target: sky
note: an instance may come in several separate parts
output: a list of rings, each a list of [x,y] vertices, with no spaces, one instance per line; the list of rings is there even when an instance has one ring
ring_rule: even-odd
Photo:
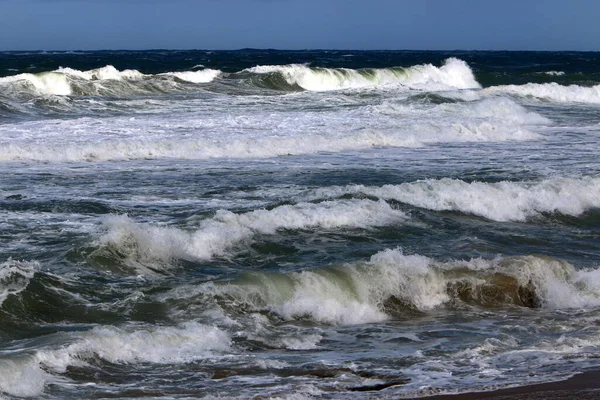
[[[229,49],[250,48],[303,49],[381,49],[468,50],[585,50],[600,51],[600,0],[298,0],[0,0],[0,50],[187,49]]]

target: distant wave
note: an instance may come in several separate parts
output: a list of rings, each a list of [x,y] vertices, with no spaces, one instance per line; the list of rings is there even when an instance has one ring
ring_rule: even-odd
[[[0,87],[12,97],[19,97],[41,95],[47,95],[66,96],[70,95],[89,96],[95,95],[118,96],[124,96],[140,94],[149,94],[182,90],[173,79],[189,83],[209,83],[220,75],[221,71],[210,69],[206,69],[194,71],[170,72],[155,75],[145,74],[131,69],[120,71],[110,65],[104,67],[85,71],[68,68],[60,68],[54,71],[45,72],[34,74],[26,73],[0,78]]]
[[[199,71],[170,72],[165,73],[159,75],[173,76],[179,79],[187,82],[196,83],[207,83],[212,81],[222,74],[221,70],[208,69],[204,69]]]
[[[312,195],[316,198],[338,197],[347,194],[355,194],[359,193],[388,200],[393,200],[434,211],[456,211],[476,215],[497,221],[523,221],[528,218],[537,216],[543,213],[559,213],[572,216],[578,216],[589,210],[600,208],[600,177],[584,177],[582,178],[555,178],[531,182],[499,182],[495,183],[469,182],[454,179],[426,180],[394,185],[385,185],[380,187],[358,186],[337,187],[320,189]]]
[[[496,93],[507,94],[525,97],[529,97],[556,102],[579,103],[600,104],[600,85],[590,87],[575,85],[564,86],[554,82],[541,84],[531,83],[520,85],[512,85],[494,86],[483,90],[488,93]]]
[[[416,65],[409,67],[351,69],[347,68],[324,68],[298,64],[255,66],[236,73],[225,73],[220,70],[208,68],[178,71],[155,74],[145,74],[134,69],[118,70],[110,65],[85,71],[65,67],[50,71],[33,74],[25,73],[0,78],[0,87],[7,98],[26,99],[37,96],[125,96],[198,90],[184,84],[205,84],[221,78],[230,79],[237,84],[255,86],[259,88],[283,91],[325,91],[349,89],[390,88],[433,92],[460,89],[482,89],[468,63],[456,58],[449,58],[439,67],[429,64]],[[575,85],[566,86],[554,82],[494,86],[483,89],[480,95],[493,94],[505,94],[536,98],[558,102],[600,103],[600,85],[590,87]],[[561,71],[547,71],[539,74],[558,77],[565,74]]]
[[[275,66],[258,66],[227,75],[259,87],[285,91],[304,90],[315,91],[364,88],[394,85],[424,90],[472,89],[481,87],[475,78],[472,71],[464,61],[450,57],[440,68],[430,64],[418,65],[406,68],[358,69],[309,67],[305,65],[295,64]],[[130,69],[120,71],[110,65],[86,71],[82,71],[66,67],[51,71],[34,74],[26,73],[0,78],[0,86],[17,97],[27,95],[88,96],[95,95],[122,96],[182,90],[172,79],[189,83],[207,83],[225,75],[221,70],[207,68],[199,70],[168,72],[153,75]]]

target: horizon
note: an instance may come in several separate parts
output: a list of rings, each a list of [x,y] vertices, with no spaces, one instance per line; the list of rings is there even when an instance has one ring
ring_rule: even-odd
[[[383,48],[375,49],[343,48],[267,48],[246,47],[229,49],[219,48],[141,48],[137,49],[133,48],[106,48],[84,49],[22,49],[0,50],[0,53],[23,52],[60,52],[64,53],[73,52],[137,52],[160,51],[187,52],[185,51],[224,52],[249,51],[268,51],[291,52],[343,51],[358,52],[446,52],[450,53],[455,52],[512,52],[533,53],[537,52],[542,53],[559,53],[563,52],[574,53],[599,53],[600,50],[581,50],[559,49],[555,50],[521,49],[516,50],[506,49],[463,49],[459,48],[453,49],[389,49]]]

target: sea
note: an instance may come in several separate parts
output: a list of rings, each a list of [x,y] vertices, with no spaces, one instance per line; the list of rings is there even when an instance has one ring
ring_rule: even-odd
[[[0,52],[0,399],[397,399],[496,389],[566,379],[577,373],[600,368],[600,53],[570,52],[379,51],[290,51],[246,49],[233,51],[138,51]]]

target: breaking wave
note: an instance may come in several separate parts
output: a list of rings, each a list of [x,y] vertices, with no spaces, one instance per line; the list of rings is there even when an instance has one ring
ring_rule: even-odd
[[[343,227],[360,228],[367,228],[386,225],[408,219],[404,213],[394,209],[384,201],[358,200],[338,200],[319,203],[304,203],[280,206],[270,210],[257,210],[242,214],[238,214],[224,210],[218,211],[215,216],[201,222],[199,229],[192,231],[135,223],[127,216],[114,216],[106,220],[107,233],[99,239],[97,255],[103,255],[107,252],[115,254],[128,265],[147,272],[143,266],[168,263],[174,259],[197,260],[208,260],[216,256],[222,256],[236,246],[252,240],[253,236],[260,234],[272,235],[281,230],[290,230],[311,229],[317,227],[324,229],[335,229]]]
[[[440,68],[429,64],[414,66],[407,68],[363,69],[357,70],[342,68],[320,68],[297,64],[285,65],[269,65],[252,67],[244,71],[252,73],[271,75],[262,79],[258,83],[274,89],[287,90],[294,87],[311,91],[321,91],[382,86],[389,85],[402,85],[409,88],[430,90],[459,89],[472,89],[482,87],[476,80],[472,71],[464,61],[454,58],[448,58]],[[281,76],[287,85],[282,86],[282,81],[276,78]]]
[[[0,78],[0,88],[12,97],[21,98],[43,95],[67,96],[71,95],[80,96],[123,96],[169,92],[183,90],[174,79],[189,83],[208,83],[220,76],[221,71],[210,69],[195,71],[171,72],[156,75],[146,74],[131,69],[120,71],[110,65],[104,67],[85,71],[68,68],[60,68],[54,71],[34,74],[26,73]]]
[[[506,181],[494,183],[476,182],[467,182],[455,179],[426,180],[395,185],[385,185],[381,187],[353,186],[321,189],[314,192],[313,196],[317,198],[337,197],[345,194],[360,193],[388,200],[393,200],[422,208],[438,211],[457,211],[476,215],[497,221],[521,221],[545,213],[559,213],[571,216],[578,216],[589,210],[600,207],[600,178],[592,177],[576,178],[556,178],[533,182],[510,182]]]
[[[576,85],[566,86],[554,82],[541,84],[531,83],[520,85],[511,85],[497,86],[484,89],[485,92],[492,93],[500,93],[546,100],[554,102],[564,102],[569,103],[574,102],[579,103],[600,104],[600,85],[588,87]]]
[[[144,330],[110,327],[98,327],[77,336],[72,344],[60,348],[39,350],[32,354],[26,354],[3,357],[0,361],[0,393],[21,397],[34,397],[43,393],[45,384],[56,375],[64,374],[69,366],[85,367],[95,358],[114,363],[134,363],[147,362],[165,364],[184,363],[212,356],[217,352],[227,351],[230,347],[230,338],[228,334],[215,327],[190,322],[176,327],[161,327]]]
[[[34,262],[22,262],[10,260],[0,264],[0,307],[9,295],[13,295],[17,294],[25,289],[29,283],[38,267],[38,264]]]
[[[187,82],[196,83],[207,83],[212,81],[222,74],[221,70],[207,69],[203,69],[205,70],[196,71],[168,72],[161,75],[173,76],[179,79]]]
[[[252,311],[268,311],[287,319],[309,318],[320,323],[339,325],[370,323],[432,310],[441,307],[461,307],[468,306],[485,307],[576,308],[600,305],[600,269],[577,270],[570,263],[542,256],[527,256],[442,262],[420,255],[405,255],[398,249],[389,249],[373,255],[368,261],[321,269],[287,273],[250,272],[226,284],[208,283],[193,287],[176,288],[163,296],[167,298],[191,298],[197,296],[205,300],[207,296],[217,298],[224,308],[243,305]]]

